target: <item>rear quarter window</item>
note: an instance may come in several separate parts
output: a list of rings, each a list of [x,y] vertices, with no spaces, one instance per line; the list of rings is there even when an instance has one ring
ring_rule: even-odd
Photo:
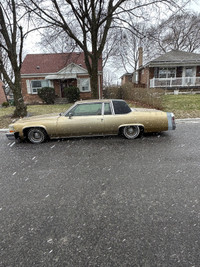
[[[114,108],[115,114],[126,114],[131,112],[131,110],[127,103],[124,101],[119,101],[115,100],[117,101],[114,100],[113,102],[113,106]]]

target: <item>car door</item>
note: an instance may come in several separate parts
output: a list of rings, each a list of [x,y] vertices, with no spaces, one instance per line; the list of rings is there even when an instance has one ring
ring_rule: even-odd
[[[59,118],[57,122],[57,135],[58,137],[71,136],[79,136],[98,135],[102,135],[103,133],[104,124],[102,112],[102,103],[96,102],[98,103],[91,103],[77,104],[71,111],[70,109],[70,113],[60,117]]]

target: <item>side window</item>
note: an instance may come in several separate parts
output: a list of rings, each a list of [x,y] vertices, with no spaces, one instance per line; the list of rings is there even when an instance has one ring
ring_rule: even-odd
[[[108,115],[112,114],[111,111],[110,104],[108,103],[104,103],[104,115]]]
[[[117,101],[113,101],[113,103],[115,114],[126,114],[131,112],[131,110],[127,103],[124,101],[119,101],[115,100]]]
[[[102,103],[94,103],[90,104],[78,104],[65,115],[69,116],[69,112],[70,113],[74,116],[90,116],[101,115],[102,109]]]

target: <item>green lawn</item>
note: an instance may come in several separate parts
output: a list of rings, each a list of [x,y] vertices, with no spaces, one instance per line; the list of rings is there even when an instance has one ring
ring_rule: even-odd
[[[176,118],[193,118],[200,117],[200,95],[198,94],[194,95],[167,95],[163,96],[163,110],[166,111],[170,111],[174,113]]]
[[[28,113],[30,116],[46,114],[51,113],[60,113],[65,111],[73,104],[67,104],[63,105],[28,105],[27,107]],[[14,109],[14,107],[9,107],[7,108],[0,108],[0,129],[3,128],[8,128],[8,126],[13,120],[11,117],[13,113]]]
[[[166,111],[172,112],[174,113],[176,118],[192,118],[199,117],[200,119],[200,95],[196,94],[198,95],[167,95],[163,96],[163,110]],[[68,109],[72,104],[67,104],[63,105],[29,105],[27,106],[28,112],[30,116],[51,113],[59,113],[64,111]],[[13,113],[14,109],[14,107],[9,107],[7,108],[0,108],[0,129],[3,128],[8,128],[8,126],[13,120],[11,117]],[[132,103],[131,105],[133,107],[134,107]]]

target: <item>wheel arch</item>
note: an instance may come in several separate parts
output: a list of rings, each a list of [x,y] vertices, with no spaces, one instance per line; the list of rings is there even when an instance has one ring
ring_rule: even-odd
[[[124,127],[129,126],[138,126],[139,127],[141,132],[144,132],[144,125],[142,124],[134,123],[130,123],[128,124],[123,124],[118,127],[119,134],[120,133],[121,133]]]
[[[31,125],[33,126],[28,126],[24,127],[22,131],[23,131],[24,138],[26,138],[29,130],[33,128],[37,128],[42,129],[45,131],[47,136],[48,136],[48,134],[45,126],[41,125],[37,126],[35,125]]]

